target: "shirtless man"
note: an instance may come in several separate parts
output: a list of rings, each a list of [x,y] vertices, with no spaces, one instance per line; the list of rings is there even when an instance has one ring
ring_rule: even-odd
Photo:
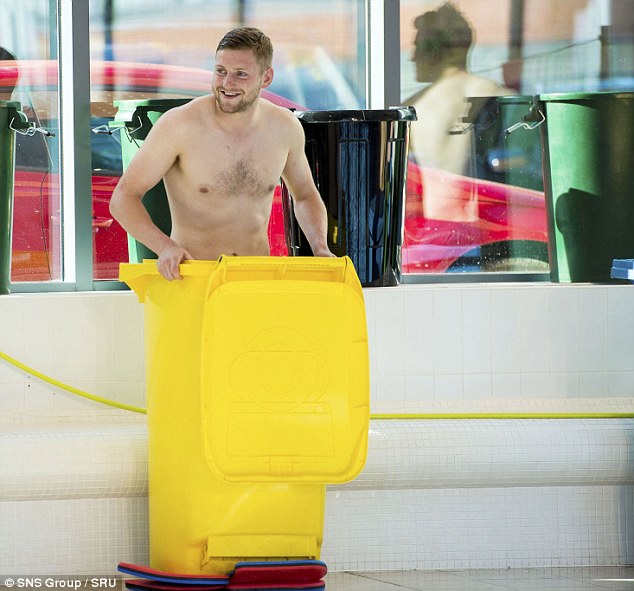
[[[302,126],[292,112],[260,98],[260,90],[270,85],[273,78],[271,40],[258,29],[244,27],[228,32],[218,45],[211,94],[196,98],[183,106],[169,110],[159,118],[118,184],[111,199],[110,210],[126,231],[158,255],[157,268],[167,280],[180,279],[179,264],[188,259],[216,260],[220,255],[269,255],[268,226],[274,190],[281,176],[293,194],[295,214],[315,256],[333,256],[326,243],[327,221],[325,206],[315,186],[304,150],[304,136]],[[162,178],[164,182],[172,219],[171,237],[158,230],[140,200]]]

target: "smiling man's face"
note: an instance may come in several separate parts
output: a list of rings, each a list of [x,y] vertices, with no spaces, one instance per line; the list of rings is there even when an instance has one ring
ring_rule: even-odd
[[[257,61],[253,52],[249,50],[237,50],[225,49],[217,52],[216,61],[212,83],[212,90],[220,110],[226,113],[237,113],[247,111],[259,98],[260,90],[269,86],[272,81],[273,75],[273,68],[266,68],[263,72]]]

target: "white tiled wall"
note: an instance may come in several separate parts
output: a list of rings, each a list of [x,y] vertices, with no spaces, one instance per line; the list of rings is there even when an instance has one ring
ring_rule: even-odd
[[[373,411],[406,401],[408,408],[428,412],[441,411],[522,411],[526,412],[587,411],[631,411],[634,407],[634,314],[634,290],[628,286],[545,284],[426,285],[408,285],[395,289],[365,289],[370,345]]]
[[[634,486],[581,487],[537,487],[395,490],[328,492],[326,504],[326,525],[322,557],[332,570],[350,570],[516,568],[632,564],[634,560],[633,526],[634,522]]]
[[[365,290],[370,347],[372,412],[413,412],[629,412],[634,411],[634,288],[629,286],[522,284],[482,284],[474,285],[415,285]],[[420,466],[448,471],[473,445],[443,445],[453,426],[437,424],[402,440],[430,455],[398,484],[363,488],[329,487],[323,557],[333,569],[528,567],[591,564],[629,564],[633,562],[634,495],[631,441],[609,440],[617,455],[610,458],[623,476],[617,481],[583,482],[562,480],[543,482],[533,477],[538,468],[513,464],[531,477],[527,481],[489,483],[419,482]],[[144,406],[144,353],[142,307],[132,292],[97,293],[73,294],[18,294],[0,297],[0,351],[49,376],[90,393],[137,406]],[[4,542],[0,542],[0,564],[14,566],[24,573],[105,574],[118,560],[147,561],[147,499],[137,491],[133,496],[23,499],[8,497],[0,505],[0,521]],[[0,359],[0,412],[19,416],[102,407],[46,384]],[[539,440],[539,420],[528,425],[513,423],[522,433],[509,436],[514,445],[525,436],[528,443]],[[500,428],[475,420],[480,444]],[[437,465],[432,443],[443,447],[443,465]],[[576,460],[584,462],[583,445],[569,449]],[[404,453],[395,438],[389,438],[395,455]],[[597,437],[587,436],[588,446],[599,445]],[[569,470],[578,464],[562,461]]]
[[[373,420],[370,429],[368,462],[359,477],[350,483],[328,486],[322,558],[333,570],[509,568],[634,564],[634,423],[633,419],[485,420],[398,420]],[[47,411],[8,414],[0,416],[0,451],[2,474],[0,481],[0,573],[27,574],[114,574],[118,561],[148,564],[147,461],[147,431],[145,417],[122,411]]]
[[[94,576],[116,574],[116,564],[125,561],[148,564],[147,497],[116,498],[65,499],[44,501],[17,501],[0,503],[0,529],[3,535],[0,544],[0,564],[4,575],[65,575],[82,574]]]
[[[632,411],[634,407],[634,287],[623,285],[558,284],[519,284],[413,285],[365,290],[371,361],[371,397],[374,412],[408,410],[426,412],[466,411]],[[129,404],[144,406],[142,307],[131,292],[99,292],[74,294],[16,294],[0,297],[0,350],[43,373],[82,390]],[[85,402],[43,383],[0,361],[0,409],[20,410],[85,406]]]
[[[497,568],[518,568],[593,565],[621,565],[633,563],[634,487],[630,486],[549,487],[351,491],[327,492],[324,543],[321,557],[332,571]],[[0,516],[3,539],[0,543],[0,563],[4,573],[18,574],[67,575],[75,574],[112,575],[120,561],[148,564],[147,501],[144,497],[18,502],[0,503]]]
[[[70,294],[17,294],[0,297],[0,351],[52,378],[94,395],[137,406],[145,405],[144,384],[144,353],[142,309],[130,292],[95,293]],[[0,410],[25,410],[94,407],[94,403],[88,402],[34,378],[0,359]]]

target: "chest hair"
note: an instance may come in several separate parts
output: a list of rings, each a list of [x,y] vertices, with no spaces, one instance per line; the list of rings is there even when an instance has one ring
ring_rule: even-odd
[[[226,167],[220,171],[218,178],[218,186],[221,191],[227,195],[238,194],[255,194],[268,193],[273,190],[274,186],[264,178],[259,172],[256,164],[252,161],[246,158],[240,158],[232,163],[227,163]]]

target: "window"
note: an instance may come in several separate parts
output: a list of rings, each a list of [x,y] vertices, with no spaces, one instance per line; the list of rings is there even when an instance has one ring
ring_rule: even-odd
[[[629,89],[634,88],[632,49],[634,28],[629,3],[603,0],[455,0],[451,2],[401,0],[401,101],[416,107],[419,120],[412,124],[403,263],[405,272],[416,273],[522,272],[537,273],[548,271],[546,206],[544,201],[539,116],[533,109],[533,96],[540,93]],[[527,115],[531,123],[522,125]]]
[[[3,21],[1,26],[3,45],[0,51],[0,99],[17,101],[31,126],[28,130],[23,129],[15,131],[15,168],[14,185],[11,280],[15,282],[58,281],[62,278],[61,233],[61,201],[59,167],[59,97],[56,56],[57,38],[54,13],[49,13],[49,3],[38,0],[25,0],[18,6],[3,7]]]
[[[240,23],[260,27],[272,37],[276,49],[271,97],[309,109],[367,108],[372,79],[382,81],[391,105],[399,99],[389,58],[399,52],[400,102],[417,107],[419,120],[412,124],[403,259],[405,274],[456,276],[494,272],[546,275],[548,269],[547,236],[538,120],[521,126],[534,95],[547,92],[630,90],[634,87],[634,24],[629,2],[614,0],[398,0],[264,0],[88,0],[25,0],[5,6],[0,28],[5,52],[0,61],[0,98],[18,100],[33,129],[17,136],[11,278],[17,291],[35,289],[31,282],[43,282],[43,289],[97,289],[114,287],[119,263],[128,259],[127,236],[109,214],[107,202],[122,172],[121,149],[122,133],[111,127],[121,101],[133,99],[190,98],[208,92],[215,47],[223,33]],[[90,81],[84,92],[82,75],[70,81],[70,91],[78,107],[91,106],[84,119],[71,122],[63,106],[69,90],[59,91],[58,31],[64,22],[62,7],[82,7],[87,19],[61,34],[61,47],[72,46],[75,54],[90,62]],[[281,205],[277,194],[271,224],[271,241],[274,253],[285,253]],[[461,74],[440,84],[433,81],[444,58]],[[400,26],[382,21],[381,9],[400,8]],[[372,44],[386,50],[367,61],[366,32],[373,29]],[[382,108],[380,93],[372,91],[371,108]],[[64,145],[90,146],[89,150],[64,151]],[[74,164],[75,179],[61,174]],[[60,112],[65,112],[67,122],[60,126]],[[385,37],[375,34],[385,25]],[[14,90],[16,70],[21,74]],[[469,87],[461,91],[460,80]]]

